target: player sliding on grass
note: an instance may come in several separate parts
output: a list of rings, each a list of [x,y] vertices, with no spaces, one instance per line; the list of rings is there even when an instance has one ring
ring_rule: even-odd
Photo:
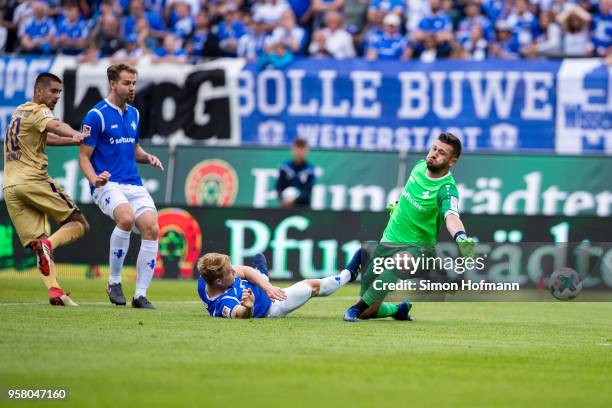
[[[62,86],[61,78],[49,73],[42,73],[35,80],[33,100],[19,106],[12,115],[7,130],[4,142],[4,196],[9,215],[23,246],[32,248],[37,256],[37,264],[49,293],[49,300],[52,305],[77,306],[60,287],[56,279],[56,274],[52,250],[70,243],[84,236],[89,229],[89,225],[74,202],[56,181],[49,176],[47,171],[48,159],[45,153],[45,145],[63,146],[80,144],[86,136],[74,130],[68,125],[58,120],[52,112],[60,97]],[[47,215],[53,218],[62,226],[54,233],[47,238],[45,225]]]
[[[427,155],[426,160],[420,160],[413,168],[400,199],[392,208],[391,216],[379,245],[374,252],[372,259],[379,257],[388,257],[404,252],[416,258],[424,253],[435,256],[435,246],[441,225],[445,223],[448,231],[458,244],[462,255],[468,257],[473,257],[475,252],[474,243],[467,235],[463,224],[459,217],[458,208],[458,190],[450,170],[457,162],[461,153],[461,143],[457,137],[448,132],[442,132],[434,143]],[[374,262],[370,262],[368,269],[362,276],[359,302],[348,309],[343,320],[351,322],[361,319],[394,317],[400,320],[411,320],[408,313],[412,305],[407,300],[397,305],[382,302],[389,291],[382,289],[385,283],[397,282],[399,273],[408,271],[387,270],[378,276],[373,271]]]
[[[281,289],[269,283],[266,260],[263,254],[257,254],[253,260],[253,267],[238,265],[231,265],[228,255],[213,253],[209,253],[201,257],[196,265],[200,275],[198,282],[198,294],[212,317],[233,318],[245,319],[252,318],[268,318],[283,317],[305,304],[311,297],[331,295],[347,283],[355,280],[359,270],[362,250],[358,250],[353,256],[347,267],[337,275],[320,279],[307,279],[294,284],[286,289]]]

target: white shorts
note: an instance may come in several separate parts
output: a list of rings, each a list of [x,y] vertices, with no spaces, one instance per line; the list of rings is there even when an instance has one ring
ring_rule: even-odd
[[[271,305],[266,317],[271,318],[276,318],[283,317],[302,306],[311,298],[312,292],[312,288],[307,284],[302,281],[295,284],[287,288],[283,289],[288,298],[283,301],[274,301]]]
[[[105,186],[95,189],[92,196],[93,200],[101,210],[105,214],[114,220],[114,211],[116,207],[122,204],[129,204],[136,219],[143,213],[149,211],[156,212],[156,208],[152,198],[144,186],[121,184],[114,182],[108,182]]]

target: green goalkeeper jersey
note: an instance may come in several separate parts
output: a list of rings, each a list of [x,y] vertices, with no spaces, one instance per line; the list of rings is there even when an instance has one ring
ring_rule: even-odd
[[[382,237],[382,242],[422,244],[436,244],[440,228],[447,214],[454,214],[458,216],[458,191],[453,177],[451,173],[439,178],[432,178],[427,175],[427,166],[425,160],[420,160],[413,168],[398,203],[389,220]]]

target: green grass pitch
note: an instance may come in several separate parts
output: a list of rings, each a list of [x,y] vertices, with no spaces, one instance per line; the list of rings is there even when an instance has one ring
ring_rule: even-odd
[[[103,280],[64,280],[64,288],[71,290],[80,308],[54,308],[44,303],[45,291],[40,278],[0,278],[0,387],[70,387],[68,402],[20,404],[15,406],[76,407],[202,407],[225,406],[245,407],[502,406],[612,406],[612,303],[417,303],[413,310],[415,322],[373,321],[348,324],[341,321],[342,314],[356,296],[357,286],[348,286],[332,297],[311,300],[307,305],[285,319],[240,321],[210,319],[197,299],[194,281],[154,281],[148,295],[159,308],[153,311],[114,307],[107,302]],[[133,294],[133,285],[126,285],[126,296]]]

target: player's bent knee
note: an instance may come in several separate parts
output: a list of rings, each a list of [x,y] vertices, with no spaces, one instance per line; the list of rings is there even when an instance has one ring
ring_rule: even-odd
[[[115,211],[115,219],[117,226],[121,229],[125,231],[130,231],[133,227],[135,223],[135,219],[131,209],[126,209],[128,210],[123,210]]]
[[[156,223],[154,224],[145,226],[145,228],[141,231],[143,238],[147,239],[148,240],[157,240],[158,238],[159,230],[157,225]]]
[[[134,225],[134,221],[133,218],[122,218],[120,219],[116,219],[116,223],[119,228],[124,231],[131,231]]]
[[[87,220],[82,213],[76,213],[77,215],[75,220],[81,224],[82,224],[83,230],[83,235],[84,235],[88,234],[90,230],[90,226]]]
[[[83,228],[83,235],[84,235],[88,234],[90,230],[90,226],[86,219],[83,217],[81,217],[81,218],[78,222],[82,224]]]
[[[71,214],[69,218],[61,224],[65,224],[69,222],[76,222],[82,225],[82,232],[81,236],[82,236],[86,235],[89,231],[90,230],[90,226],[88,222],[82,213],[78,211],[76,211]]]

